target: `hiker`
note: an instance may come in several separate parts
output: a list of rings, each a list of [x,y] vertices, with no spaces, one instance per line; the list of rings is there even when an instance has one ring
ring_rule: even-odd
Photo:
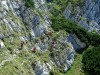
[[[32,39],[32,37],[30,32],[29,34],[30,42]]]
[[[52,32],[51,31],[47,33],[50,37],[52,34]]]
[[[48,41],[49,39],[50,41],[50,37],[52,34],[52,32],[47,32]]]
[[[24,43],[25,42],[21,41],[19,50],[22,50],[23,48]]]
[[[33,51],[35,54],[36,50],[36,47],[33,47],[32,49],[32,53]]]
[[[44,61],[45,65],[47,62],[45,59]]]
[[[48,70],[51,70],[51,68],[49,64],[48,64],[46,60],[44,60],[44,64],[47,66]]]
[[[56,41],[52,41],[52,43],[51,44],[53,48],[54,46],[54,49],[57,43]]]

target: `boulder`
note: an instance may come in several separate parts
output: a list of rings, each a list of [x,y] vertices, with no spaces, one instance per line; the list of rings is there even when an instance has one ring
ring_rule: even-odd
[[[86,47],[86,44],[85,43],[80,41],[80,39],[78,39],[78,37],[74,34],[69,34],[68,38],[67,38],[69,43],[70,41],[71,43],[72,44],[74,49],[77,51],[78,50]]]
[[[0,40],[0,48],[4,48],[5,46],[3,42],[3,41]]]
[[[8,8],[6,0],[2,0],[4,1],[1,1],[1,6],[8,11],[9,11],[9,8]]]
[[[35,68],[36,75],[49,75],[49,71],[46,64],[44,62],[43,64],[39,61],[37,61]]]
[[[85,28],[86,29],[90,31],[94,30],[98,32],[100,31],[100,13],[99,15],[100,11],[100,0],[93,0],[95,1],[89,0],[84,0],[84,2],[81,6],[80,4],[75,6],[76,7],[73,7],[71,1],[65,9],[64,13],[63,13],[66,19],[70,19],[70,20],[74,21]],[[83,16],[86,20],[83,21]],[[89,24],[92,23],[92,25]],[[95,26],[96,25],[96,27],[92,27]]]

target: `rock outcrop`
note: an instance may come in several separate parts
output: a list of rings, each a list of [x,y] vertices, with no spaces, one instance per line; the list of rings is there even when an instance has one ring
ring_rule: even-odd
[[[3,42],[3,41],[0,40],[0,48],[4,48],[5,46]]]
[[[50,72],[49,68],[44,62],[42,65],[40,61],[37,61],[35,69],[36,73],[36,75],[49,75],[49,70]]]
[[[100,11],[100,1],[98,0],[83,0],[83,3],[81,5],[77,5],[73,6],[73,5],[70,1],[64,12],[65,19],[66,18],[72,20],[76,22],[80,25],[86,29],[90,31],[93,31],[100,32],[100,13],[99,15]]]
[[[80,41],[80,39],[78,39],[78,37],[74,34],[70,34],[68,37],[68,41],[72,43],[70,44],[72,44],[74,49],[77,51],[78,50],[86,47],[86,44],[85,43]]]
[[[0,73],[1,73],[5,72],[1,70],[5,70],[6,71],[3,75],[7,75],[8,72],[11,71],[11,69],[9,69],[9,65],[11,65],[12,71],[11,73],[15,72],[16,74],[17,75],[21,74],[22,75],[34,75],[34,73],[37,75],[49,75],[51,71],[55,71],[55,69],[59,69],[61,71],[67,72],[69,68],[71,68],[72,65],[75,57],[75,50],[83,48],[87,45],[86,44],[80,41],[75,34],[66,34],[66,32],[64,31],[55,32],[51,27],[52,22],[51,22],[50,18],[49,18],[51,14],[49,10],[48,9],[47,4],[45,0],[33,0],[34,2],[34,6],[32,7],[27,7],[25,3],[26,3],[27,0],[0,0],[0,53],[1,51],[0,58],[1,65],[2,67],[0,69]],[[90,31],[96,30],[98,32],[100,31],[99,18],[100,15],[99,12],[100,1],[98,0],[92,1],[94,0],[85,0],[84,4],[82,7],[78,6],[72,7],[74,6],[70,3],[69,3],[64,12],[65,19],[66,18],[72,20],[76,22],[80,25],[81,25],[86,29]],[[5,65],[6,65],[7,71],[5,69]],[[34,68],[32,65],[30,64],[34,64]],[[17,70],[18,71],[13,71],[13,70]],[[9,56],[9,60],[7,60],[8,58]]]
[[[25,59],[25,61],[23,60],[21,65],[22,67],[25,63],[25,62],[29,63],[25,66],[29,67],[29,68],[31,71],[28,72],[28,68],[24,68],[23,67],[23,71],[19,71],[17,72],[23,75],[25,72],[26,71],[27,73],[31,73],[30,75],[34,75],[34,73],[33,73],[34,71],[36,75],[49,75],[49,74],[52,69],[53,65],[59,67],[66,72],[71,66],[74,60],[75,51],[74,50],[72,44],[67,41],[66,36],[60,35],[60,32],[54,32],[50,26],[52,22],[51,21],[49,18],[49,13],[50,13],[47,8],[47,6],[45,0],[34,0],[34,6],[36,6],[31,8],[26,6],[25,5],[25,1],[23,0],[0,0],[0,48],[2,52],[1,57],[3,58],[1,59],[0,60],[1,64],[3,64],[1,68],[0,69],[1,72],[5,66],[13,65],[12,62],[14,63],[17,62],[21,63],[18,59]],[[32,72],[32,67],[29,66],[31,65],[30,63],[32,60],[33,57],[35,63],[36,60],[35,69]],[[35,47],[37,53],[31,54],[33,52],[29,51],[33,48],[31,47]],[[41,52],[45,52],[47,51],[48,57],[47,55],[46,57],[44,53],[43,56],[39,55],[39,53],[37,52],[43,53]],[[19,65],[16,69],[16,66],[14,67],[17,71],[19,69]],[[47,62],[47,63],[40,61],[44,61],[46,60]],[[4,54],[4,53],[6,53],[6,59]],[[41,57],[43,57],[43,59],[38,59]],[[9,60],[7,60],[7,57],[9,57]],[[52,36],[50,33],[50,32],[53,34]],[[48,61],[45,59],[50,59]],[[13,70],[12,69],[12,74],[13,74]],[[9,71],[9,67],[7,67],[8,69]],[[30,62],[27,62],[28,60]],[[50,62],[51,60],[52,62],[52,63]],[[53,50],[50,49],[52,48]],[[53,54],[54,56],[51,55]],[[15,64],[18,65],[17,63]],[[49,31],[49,35],[48,33]],[[24,51],[25,49],[25,53]],[[14,55],[14,59],[13,57]],[[10,67],[12,68],[12,66]],[[25,70],[27,69],[27,71]],[[6,73],[4,74],[6,75]],[[57,55],[59,56],[56,56]],[[36,59],[35,58],[36,56]],[[6,64],[7,63],[9,64]]]

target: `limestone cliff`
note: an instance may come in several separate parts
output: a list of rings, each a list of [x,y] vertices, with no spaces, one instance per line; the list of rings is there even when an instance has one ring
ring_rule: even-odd
[[[23,75],[48,75],[53,72],[55,72],[55,68],[60,68],[57,70],[63,70],[66,72],[71,66],[74,60],[75,51],[74,51],[73,47],[70,42],[67,41],[68,34],[63,31],[56,32],[52,30],[52,29],[50,26],[52,22],[51,21],[49,18],[51,14],[48,10],[47,5],[45,0],[34,0],[34,6],[29,7],[29,5],[27,5],[27,0],[0,0],[0,75]]]
[[[70,2],[69,2],[67,7],[66,8],[64,12],[64,16],[68,19],[70,19],[76,22],[80,25],[86,29],[90,31],[93,31],[100,32],[100,1],[98,0],[83,0],[83,3],[78,5],[77,5],[72,6],[74,5]]]
[[[61,72],[67,72],[69,68],[71,68],[72,65],[75,57],[75,50],[76,50],[87,47],[85,43],[80,41],[74,33],[72,34],[70,34],[66,32],[61,30],[57,32],[54,31],[51,27],[52,22],[50,19],[52,15],[57,14],[58,16],[59,12],[63,12],[64,17],[73,21],[74,21],[85,28],[90,31],[93,31],[100,32],[100,21],[99,23],[100,16],[99,11],[100,13],[99,7],[100,9],[100,1],[98,0],[84,0],[82,4],[75,5],[70,1],[66,2],[64,8],[65,6],[64,11],[60,11],[58,10],[62,8],[52,3],[46,3],[49,2],[53,2],[53,1],[53,0],[0,0],[0,75],[53,75],[51,74],[58,75],[60,71]],[[53,10],[55,7],[57,11],[53,11]],[[57,2],[59,3],[60,0]],[[55,0],[54,1],[54,2],[56,2]]]

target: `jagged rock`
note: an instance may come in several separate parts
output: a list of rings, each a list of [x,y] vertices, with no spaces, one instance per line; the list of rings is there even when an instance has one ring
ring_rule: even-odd
[[[89,27],[86,21],[82,20],[81,21],[80,20],[78,24],[82,26],[83,27],[88,30],[89,28]]]
[[[3,42],[3,41],[0,40],[0,48],[4,48],[5,46]]]
[[[3,39],[4,37],[4,35],[2,34],[0,34],[0,39]]]
[[[20,51],[15,47],[19,47],[20,42],[17,41],[26,41],[25,44],[24,49],[26,50],[30,50],[33,44],[36,49],[40,51],[40,50],[44,51],[49,50],[50,45],[53,48],[54,52],[54,58],[51,58],[53,62],[53,63],[51,64],[56,65],[58,66],[56,67],[65,66],[62,68],[66,73],[73,63],[75,54],[74,48],[76,50],[82,48],[84,48],[86,45],[79,40],[74,34],[70,34],[67,39],[61,34],[55,33],[61,36],[58,37],[57,35],[57,41],[53,41],[53,40],[52,36],[48,36],[48,38],[45,34],[45,40],[40,41],[40,38],[39,41],[40,42],[36,43],[34,42],[34,38],[39,37],[44,34],[48,31],[49,31],[49,26],[50,27],[52,23],[48,16],[49,14],[47,8],[45,4],[45,0],[34,0],[35,6],[35,8],[28,8],[25,6],[25,2],[22,0],[0,0],[0,39],[7,39],[7,43],[13,45],[15,49],[14,50],[16,54],[14,57],[17,57],[17,53],[18,55]],[[86,27],[87,30],[88,28],[88,23],[82,20],[80,20],[80,10],[78,6],[77,9],[79,9],[77,12],[77,15],[73,17],[71,14],[72,12],[72,6],[70,2],[64,13],[65,17],[71,19],[75,19],[75,22],[79,21],[79,24],[84,24],[82,25]],[[36,75],[49,75],[49,73],[53,66],[50,65],[48,61],[48,63],[43,63],[43,64],[39,61],[37,61],[35,68]],[[3,48],[4,46],[4,44],[1,40],[0,42],[0,48]],[[97,24],[94,22],[93,22],[89,25],[93,25],[92,26],[96,24],[96,27],[97,29],[99,24]],[[31,56],[35,56],[35,52],[34,54]],[[17,39],[17,40],[14,39],[18,38]],[[9,37],[10,39],[9,41]],[[73,18],[70,18],[71,17]],[[13,43],[14,42],[16,43]]]
[[[35,69],[36,75],[49,75],[49,71],[46,65],[45,64],[44,62],[42,65],[40,61],[37,61]]]
[[[1,6],[8,11],[9,11],[9,10],[6,0],[2,1],[1,2]]]
[[[68,37],[68,42],[72,42],[71,43],[73,46],[75,50],[79,50],[79,49],[87,47],[86,46],[86,44],[85,43],[80,41],[75,34],[70,34]]]
[[[64,14],[65,18],[70,19],[76,22],[81,25],[85,28],[90,31],[94,30],[98,32],[100,31],[100,13],[99,15],[100,11],[100,0],[93,0],[95,1],[89,0],[84,0],[83,5],[78,5],[74,7],[73,8],[71,3],[69,3],[64,12]],[[90,25],[91,21],[94,22],[93,25],[95,23],[96,24],[96,27],[94,27],[95,25],[93,26]],[[82,22],[83,17],[87,19],[83,21]]]
[[[43,4],[45,4],[45,0],[35,0],[35,7],[38,8],[42,7]]]
[[[71,68],[72,63],[73,64],[75,56],[75,51],[70,52],[67,56],[66,63],[64,66],[64,72],[67,72],[69,68]]]
[[[98,23],[94,21],[92,21],[88,24],[90,25],[89,31],[91,31],[96,30],[94,31],[99,31],[100,27],[100,25],[98,25]]]

